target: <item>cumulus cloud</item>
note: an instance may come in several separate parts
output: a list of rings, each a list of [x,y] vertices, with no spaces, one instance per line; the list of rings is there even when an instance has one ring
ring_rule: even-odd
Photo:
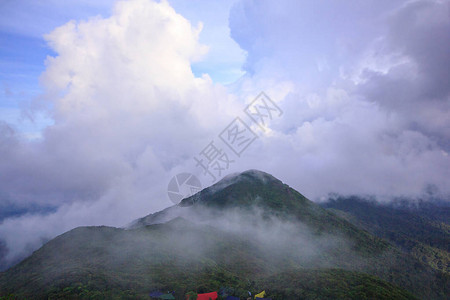
[[[46,214],[25,215],[4,220],[0,227],[0,235],[9,248],[8,261],[38,246],[45,239],[80,225],[106,224],[120,226],[148,212],[164,208],[170,204],[166,194],[167,184],[175,169],[182,167],[219,127],[224,125],[237,106],[237,98],[227,95],[225,88],[215,85],[208,76],[195,77],[191,70],[191,63],[201,58],[209,49],[198,42],[202,24],[192,25],[164,1],[159,3],[141,0],[117,2],[111,17],[94,17],[85,21],[72,21],[56,29],[45,37],[58,56],[46,58],[46,71],[40,78],[46,92],[40,99],[50,106],[55,124],[47,128],[39,141],[23,141],[7,124],[2,124],[0,132],[1,136],[0,187],[3,202],[16,207],[44,206],[52,209]]]
[[[368,55],[373,62],[382,61],[389,61],[383,71],[370,64],[363,64],[360,70],[360,81],[357,85],[358,92],[364,95],[370,100],[398,113],[405,123],[405,127],[424,133],[437,143],[447,152],[450,148],[450,122],[449,116],[450,112],[450,44],[447,38],[450,34],[450,18],[448,12],[448,2],[432,1],[415,1],[406,3],[391,13],[387,18],[388,29],[385,36],[374,44],[375,51]]]
[[[272,127],[273,131],[251,154],[253,158],[245,162],[249,167],[256,168],[264,163],[265,169],[314,199],[332,191],[345,194],[374,194],[380,196],[420,196],[430,183],[437,185],[442,195],[448,195],[450,161],[448,155],[449,62],[450,44],[445,37],[450,29],[450,19],[448,15],[448,3],[441,1],[325,1],[303,2],[286,0],[279,2],[242,0],[236,4],[230,13],[230,26],[232,35],[248,55],[245,67],[249,74],[236,85],[255,91],[261,88],[271,81],[271,86],[282,85],[288,87],[278,100],[285,113]]]
[[[442,195],[449,195],[450,159],[448,155],[449,121],[449,43],[447,38],[450,26],[445,2],[439,1],[293,1],[239,0],[230,11],[229,24],[231,36],[248,55],[244,67],[246,75],[230,86],[217,85],[206,75],[199,77],[193,74],[191,66],[207,54],[208,47],[198,42],[203,24],[191,24],[165,1],[132,0],[117,2],[111,16],[71,22],[57,28],[45,37],[57,56],[48,58],[40,81],[45,90],[38,107],[48,106],[54,123],[43,132],[41,140],[25,141],[6,123],[0,124],[0,200],[3,206],[49,208],[43,213],[32,213],[5,219],[0,225],[0,240],[6,241],[8,262],[29,253],[47,239],[79,225],[104,225],[121,226],[136,218],[170,205],[166,192],[170,178],[180,172],[192,172],[199,176],[206,186],[209,182],[192,159],[238,115],[246,120],[242,110],[262,89],[283,109],[283,115],[272,122],[265,132],[253,126],[259,137],[230,167],[228,173],[252,169],[261,169],[274,175],[314,200],[333,192],[344,194],[368,194],[380,196],[420,196],[430,184]]]

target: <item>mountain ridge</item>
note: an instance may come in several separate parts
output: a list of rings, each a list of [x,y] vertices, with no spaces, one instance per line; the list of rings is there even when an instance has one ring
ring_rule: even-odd
[[[378,203],[371,199],[367,199],[354,196],[352,197],[339,197],[321,205],[334,212],[360,228],[363,228],[372,234],[384,239],[395,245],[403,251],[410,254],[435,269],[446,273],[450,273],[450,225],[448,224],[450,216],[450,204],[443,202],[433,202],[421,203],[413,205],[404,202],[382,203]]]
[[[357,299],[372,297],[388,299],[387,295],[401,295],[405,300],[414,298],[407,290],[425,299],[445,299],[448,278],[402,252],[386,241],[319,206],[269,174],[253,170],[231,176],[191,197],[185,199],[178,205],[140,219],[127,228],[99,227],[80,227],[65,233],[50,241],[19,264],[0,275],[0,295],[12,293],[21,298],[36,294],[45,299],[67,295],[82,298],[89,298],[95,294],[109,298],[113,292],[125,297],[146,299],[146,293],[153,289],[164,288],[176,290],[180,300],[187,291],[201,292],[206,289],[217,289],[221,286],[234,286],[242,291],[269,287],[274,299],[296,299],[322,293],[313,285],[303,285],[303,290],[284,286],[285,274],[295,273],[300,278],[309,278],[314,282],[327,282],[327,291],[338,298],[343,295],[348,298]],[[342,275],[340,286],[353,286],[343,293],[332,288],[339,280]],[[367,289],[358,288],[358,282]]]

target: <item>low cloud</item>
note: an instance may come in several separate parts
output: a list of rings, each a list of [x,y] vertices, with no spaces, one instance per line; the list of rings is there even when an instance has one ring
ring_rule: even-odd
[[[192,159],[232,121],[259,92],[263,89],[285,113],[272,122],[268,131],[255,130],[259,137],[225,172],[230,173],[251,169],[261,169],[272,174],[315,201],[331,193],[374,195],[387,198],[397,196],[420,197],[431,185],[442,198],[450,194],[449,125],[449,62],[450,44],[447,38],[450,28],[447,3],[440,1],[311,1],[238,1],[229,14],[231,36],[248,55],[244,68],[246,75],[230,86],[217,85],[206,75],[195,77],[190,65],[201,60],[209,49],[198,42],[202,24],[191,24],[165,1],[118,1],[111,16],[70,22],[47,34],[46,39],[57,55],[48,59],[41,81],[45,91],[35,107],[47,107],[55,123],[44,130],[41,140],[25,141],[8,124],[0,123],[0,203],[20,208],[35,207],[49,208],[45,213],[31,213],[4,219],[0,226],[0,240],[5,241],[8,249],[7,260],[11,262],[28,254],[44,241],[79,225],[100,225],[121,226],[136,218],[171,205],[166,193],[167,185],[172,176],[181,172],[194,172],[206,187],[208,180]]]
[[[181,219],[190,224],[196,224],[187,232],[183,232],[182,237],[175,231],[175,237],[168,237],[169,241],[168,245],[181,255],[187,249],[196,255],[184,258],[188,260],[213,255],[223,251],[214,243],[205,242],[205,234],[203,230],[209,231],[211,227],[228,242],[230,246],[245,242],[252,249],[252,253],[264,261],[271,271],[291,267],[293,263],[303,267],[327,267],[339,265],[343,267],[359,266],[357,262],[363,263],[363,258],[352,250],[353,242],[343,235],[324,233],[319,233],[292,216],[277,217],[273,212],[257,206],[253,206],[246,208],[235,207],[222,209],[210,208],[200,205],[194,205],[185,207],[175,206],[167,209],[161,214],[150,216],[144,219],[138,224],[134,224],[127,230],[135,230],[144,226],[172,222],[177,222]],[[114,254],[120,255],[119,251]],[[332,260],[337,257],[341,259]],[[352,260],[348,259],[352,255]]]
[[[269,82],[274,86],[288,86],[278,103],[286,113],[270,127],[274,132],[264,138],[262,143],[250,150],[249,158],[244,165],[252,169],[264,164],[264,169],[291,185],[312,199],[317,199],[332,191],[341,194],[362,194],[388,198],[397,196],[422,197],[429,184],[436,186],[441,197],[449,197],[450,160],[448,154],[449,91],[450,43],[442,36],[448,36],[450,25],[447,1],[316,1],[312,2],[284,1],[279,2],[242,0],[236,3],[230,14],[231,36],[249,53],[245,67],[248,73],[237,85],[236,89],[259,90]]]
[[[47,58],[47,68],[40,78],[46,92],[39,100],[38,107],[47,106],[55,124],[47,127],[41,140],[25,141],[7,124],[2,123],[0,129],[0,178],[1,202],[18,208],[37,207],[50,207],[52,211],[45,214],[29,214],[5,219],[0,226],[0,239],[6,241],[9,251],[6,259],[11,261],[30,253],[30,248],[35,249],[45,240],[79,225],[105,225],[120,226],[148,212],[161,209],[171,204],[166,193],[167,184],[178,168],[183,168],[201,145],[225,124],[237,105],[237,98],[227,93],[224,87],[214,84],[208,76],[195,77],[191,70],[191,63],[201,58],[208,49],[198,41],[202,25],[193,26],[184,18],[173,10],[167,2],[137,1],[118,1],[112,14],[109,18],[96,17],[80,22],[72,21],[54,30],[45,37],[57,56]]]

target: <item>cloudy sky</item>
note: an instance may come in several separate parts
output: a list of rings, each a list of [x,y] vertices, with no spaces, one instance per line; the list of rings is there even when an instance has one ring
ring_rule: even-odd
[[[39,247],[44,240],[80,225],[102,225],[121,226],[139,217],[171,205],[167,192],[168,184],[173,176],[185,172],[194,174],[205,187],[229,173],[258,169],[271,173],[313,200],[321,200],[330,193],[372,195],[384,202],[395,197],[425,198],[431,196],[449,199],[450,187],[450,6],[448,1],[436,0],[329,0],[299,1],[295,0],[161,1],[140,0],[120,1],[13,1],[0,1],[0,241],[8,248],[7,260],[11,261]],[[252,102],[262,91],[271,99],[264,102]],[[256,118],[252,119],[244,112],[247,106]],[[208,173],[201,167],[209,165]]]

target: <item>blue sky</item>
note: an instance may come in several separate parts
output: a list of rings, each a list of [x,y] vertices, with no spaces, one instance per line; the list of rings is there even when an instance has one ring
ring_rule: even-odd
[[[44,35],[72,19],[84,19],[96,14],[108,13],[108,3],[104,2],[104,6],[94,7],[85,3],[74,1],[67,1],[68,6],[59,4],[55,1],[1,1],[0,6],[0,79],[2,92],[0,96],[0,118],[8,122],[27,137],[32,139],[40,136],[40,131],[48,125],[52,124],[52,120],[44,115],[37,113],[31,115],[26,113],[32,101],[39,96],[42,92],[39,82],[39,76],[45,69],[45,60],[48,55],[55,55],[44,39]]]
[[[33,100],[42,96],[43,91],[38,78],[45,70],[45,61],[47,57],[57,55],[48,45],[44,36],[56,28],[72,20],[82,21],[97,16],[108,17],[111,13],[114,1],[63,1],[20,1],[1,1],[0,7],[0,120],[6,121],[13,126],[28,139],[40,138],[42,129],[54,123],[51,116],[40,111],[32,104]],[[203,23],[204,28],[199,40],[210,47],[208,53],[200,62],[192,64],[192,71],[197,76],[207,73],[216,82],[223,84],[231,83],[243,75],[242,65],[245,59],[245,53],[229,35],[228,16],[230,8],[235,1],[229,0],[220,2],[200,0],[193,1],[169,1],[173,7],[193,24]],[[198,7],[204,8],[199,11]]]
[[[11,32],[5,31],[0,32],[0,51],[1,59],[0,63],[1,67],[0,79],[1,83],[2,91],[0,98],[1,108],[0,112],[1,118],[15,125],[26,133],[30,133],[40,127],[39,121],[34,124],[21,113],[21,108],[26,106],[34,98],[38,96],[41,91],[38,80],[39,76],[44,70],[44,61],[46,57],[50,52],[42,38],[21,35]]]
[[[314,201],[326,200],[330,192],[345,195],[370,195],[383,202],[400,196],[413,200],[435,198],[450,199],[450,22],[448,0],[304,0],[163,1],[141,0],[109,1],[6,0],[0,2],[0,207],[12,213],[0,222],[0,239],[8,246],[7,262],[14,261],[40,246],[42,242],[77,226],[88,225],[121,226],[137,218],[173,204],[167,196],[167,184],[177,173],[193,173],[206,187],[211,182],[193,160],[213,141],[226,152],[219,135],[237,117],[247,122],[257,137],[241,156],[228,152],[233,163],[217,177],[256,168],[272,174]],[[245,115],[244,109],[263,90],[284,113],[262,130]]]

